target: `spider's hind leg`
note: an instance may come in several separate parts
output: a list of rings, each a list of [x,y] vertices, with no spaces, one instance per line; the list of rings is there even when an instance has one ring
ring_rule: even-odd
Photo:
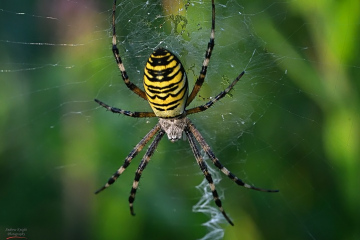
[[[205,79],[207,71],[207,68],[209,64],[211,56],[215,43],[215,5],[214,0],[212,0],[212,22],[210,36],[210,40],[209,40],[207,49],[205,54],[205,58],[202,65],[202,68],[193,88],[187,100],[186,106],[188,106],[194,99],[201,88]]]
[[[157,116],[152,112],[133,112],[125,110],[123,110],[118,108],[112,107],[101,101],[97,99],[94,99],[94,101],[98,103],[101,106],[114,113],[122,114],[128,116],[136,118],[154,117]]]
[[[116,62],[121,73],[122,78],[127,87],[136,94],[145,100],[147,100],[147,98],[145,92],[138,87],[133,83],[130,81],[128,76],[121,58],[119,53],[119,49],[117,47],[116,28],[115,24],[116,20],[115,18],[116,6],[116,0],[114,0],[112,14],[112,51]]]

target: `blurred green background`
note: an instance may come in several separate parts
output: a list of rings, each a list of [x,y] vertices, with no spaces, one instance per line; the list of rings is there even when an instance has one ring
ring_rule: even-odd
[[[133,119],[112,114],[97,106],[93,99],[98,98],[111,105],[128,110],[149,111],[148,105],[128,90],[123,83],[112,55],[110,25],[112,1],[72,1],[17,0],[0,2],[0,127],[1,131],[0,150],[0,239],[6,239],[10,234],[23,232],[28,239],[201,239],[211,231],[203,225],[213,216],[191,211],[203,194],[195,188],[204,179],[186,142],[182,141],[172,144],[164,137],[143,175],[135,203],[136,217],[130,216],[127,199],[142,152],[112,187],[98,195],[93,194],[123,162],[124,158],[158,120],[154,119]],[[225,239],[360,239],[360,193],[359,189],[360,147],[359,78],[360,74],[359,45],[360,2],[356,0],[338,1],[216,1],[216,43],[206,83],[192,106],[200,105],[226,87],[244,68],[247,72],[231,94],[207,111],[190,117],[197,126],[224,165],[244,181],[260,187],[281,190],[276,195],[252,191],[237,186],[225,178],[217,185],[225,209],[235,223],[234,228],[219,218]],[[158,46],[166,47],[178,55],[186,68],[191,86],[199,72],[209,37],[211,10],[209,1],[133,1],[119,2],[117,13],[118,45],[130,78],[141,87],[143,67],[151,51]],[[210,206],[215,206],[210,197]],[[178,12],[186,6],[188,10]]]

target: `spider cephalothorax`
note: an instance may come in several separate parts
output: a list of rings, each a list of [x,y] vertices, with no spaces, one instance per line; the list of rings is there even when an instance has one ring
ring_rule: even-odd
[[[167,134],[168,138],[171,142],[174,142],[182,138],[183,133],[188,121],[186,117],[182,117],[184,118],[173,118],[169,119],[159,118],[159,123],[163,131]]]
[[[135,147],[126,158],[122,166],[114,173],[103,187],[96,191],[97,194],[111,185],[124,171],[128,167],[132,160],[155,135],[155,137],[141,161],[136,173],[129,199],[130,211],[134,216],[133,204],[141,175],[163,136],[166,133],[170,141],[174,142],[180,139],[184,133],[185,133],[196,160],[200,168],[208,182],[215,202],[228,222],[233,225],[223,208],[211,176],[197,146],[198,143],[211,160],[216,167],[237,184],[250,189],[267,192],[277,192],[277,190],[268,190],[255,187],[244,182],[232,173],[222,165],[193,123],[185,116],[195,113],[205,111],[229,92],[245,73],[243,70],[228,87],[208,102],[198,107],[187,109],[186,108],[193,100],[199,91],[204,81],[214,44],[215,34],[215,7],[214,0],[212,0],[212,24],[210,38],[201,70],[198,78],[189,96],[188,93],[188,80],[183,66],[178,58],[168,50],[161,48],[155,50],[150,56],[144,70],[144,91],[139,88],[129,80],[127,73],[120,57],[117,45],[115,26],[115,20],[116,0],[114,0],[112,18],[112,27],[113,31],[112,46],[112,50],[123,79],[127,87],[142,98],[148,101],[153,111],[151,112],[133,112],[111,107],[99,100],[95,99],[98,104],[112,112],[138,118],[145,117],[158,117],[159,121],[155,126]]]

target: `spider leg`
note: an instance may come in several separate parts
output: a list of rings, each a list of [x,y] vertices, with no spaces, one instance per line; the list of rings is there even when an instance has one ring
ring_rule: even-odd
[[[225,90],[221,92],[216,96],[208,102],[203,105],[193,108],[186,110],[186,113],[187,115],[196,113],[204,111],[211,107],[214,103],[218,101],[226,95],[235,85],[241,78],[244,74],[245,73],[243,70],[243,72],[239,74],[239,75]]]
[[[121,59],[117,45],[115,21],[116,1],[117,0],[114,0],[113,8],[112,13],[112,51],[119,69],[121,73],[123,79],[127,87],[140,97],[146,100],[147,100],[147,98],[145,92],[135,85],[134,83],[130,82],[129,78],[127,74],[124,66]]]
[[[264,192],[277,192],[280,190],[271,190],[259,188],[248,184],[244,182],[233,174],[228,169],[224,167],[215,155],[210,148],[210,147],[206,142],[200,133],[195,127],[189,119],[188,122],[188,127],[191,132],[194,136],[202,148],[207,154],[212,161],[215,166],[220,170],[227,176],[237,184],[246,188]]]
[[[217,192],[210,173],[208,171],[206,163],[203,160],[196,145],[193,134],[192,134],[186,127],[185,132],[187,136],[192,150],[197,162],[199,166],[210,186],[210,188],[212,192],[213,198],[216,204],[225,218],[232,226],[234,225],[230,218],[227,215],[224,210],[222,206],[222,204]]]
[[[126,158],[122,166],[111,176],[106,184],[101,188],[96,191],[95,194],[99,193],[108,187],[115,182],[118,177],[122,174],[129,165],[134,157],[138,154],[147,143],[160,129],[161,128],[159,123],[155,125],[155,126],[134,148]]]
[[[110,111],[114,113],[117,113],[132,117],[137,118],[151,117],[155,117],[156,115],[152,112],[134,112],[128,111],[113,107],[110,106],[97,99],[95,99],[95,103],[96,102],[103,107]]]
[[[139,167],[136,171],[135,176],[129,198],[129,201],[130,211],[133,216],[135,215],[133,208],[133,204],[140,179],[143,171],[147,165],[150,160],[150,159],[158,145],[158,144],[164,135],[165,132],[162,129],[157,135],[149,147],[143,158],[140,163]]]
[[[205,57],[200,74],[194,86],[192,91],[187,100],[186,106],[188,106],[193,100],[201,88],[205,78],[207,70],[208,65],[211,57],[212,51],[214,47],[215,31],[215,7],[214,0],[212,0],[212,24],[210,36],[210,40],[205,54]]]

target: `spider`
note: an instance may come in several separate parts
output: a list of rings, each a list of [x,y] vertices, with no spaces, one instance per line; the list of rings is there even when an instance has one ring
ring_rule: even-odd
[[[187,108],[199,91],[204,81],[212,52],[214,47],[215,31],[215,7],[214,0],[212,0],[212,20],[210,38],[200,73],[189,96],[188,93],[188,80],[183,66],[178,58],[168,50],[163,48],[156,49],[150,56],[145,66],[143,83],[145,92],[130,81],[119,53],[117,46],[117,41],[115,27],[115,22],[116,0],[114,0],[112,11],[112,51],[121,74],[123,80],[127,87],[140,97],[148,101],[153,111],[151,112],[132,112],[109,106],[100,100],[94,99],[99,105],[114,113],[122,114],[127,116],[136,118],[153,117],[158,117],[159,121],[133,149],[127,157],[121,167],[113,174],[105,185],[94,193],[97,194],[114,183],[130,164],[132,160],[155,135],[155,137],[142,159],[136,172],[129,198],[130,213],[135,216],[133,206],[135,196],[142,173],[149,162],[160,141],[165,134],[172,143],[182,138],[184,132],[199,166],[210,186],[214,201],[225,218],[231,225],[234,225],[230,218],[228,217],[223,208],[211,176],[197,146],[197,142],[211,160],[216,167],[237,184],[246,188],[266,192],[278,192],[278,190],[268,190],[260,188],[247,184],[237,177],[222,165],[202,136],[187,116],[188,115],[205,111],[227,94],[241,78],[245,73],[243,70],[226,89],[206,103],[200,106],[188,109]]]

